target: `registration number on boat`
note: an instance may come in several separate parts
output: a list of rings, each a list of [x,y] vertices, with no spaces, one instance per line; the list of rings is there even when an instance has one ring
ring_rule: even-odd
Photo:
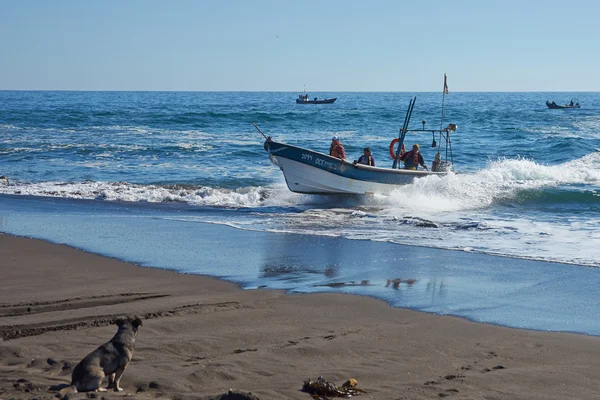
[[[313,162],[315,165],[328,168],[331,169],[335,168],[335,163],[328,161],[324,159],[318,158],[313,157],[313,155],[305,153],[301,154],[301,161],[306,161]]]
[[[315,160],[315,164],[319,166],[323,166],[331,169],[335,167],[335,165],[333,162],[327,161],[323,159],[318,158]]]

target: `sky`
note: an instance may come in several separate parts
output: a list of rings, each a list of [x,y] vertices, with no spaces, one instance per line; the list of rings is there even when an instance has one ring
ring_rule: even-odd
[[[267,91],[320,92],[386,91],[417,92],[440,91],[446,72],[450,91],[565,91],[569,92],[600,91],[600,1],[504,0],[308,0],[296,1],[274,0],[0,0],[0,90],[133,90],[156,91]]]

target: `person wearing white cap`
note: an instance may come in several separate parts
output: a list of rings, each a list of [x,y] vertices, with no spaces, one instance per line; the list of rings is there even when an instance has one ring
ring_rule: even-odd
[[[345,150],[338,137],[337,136],[333,136],[332,138],[332,142],[330,146],[330,156],[337,157],[335,158],[345,159],[346,157]]]

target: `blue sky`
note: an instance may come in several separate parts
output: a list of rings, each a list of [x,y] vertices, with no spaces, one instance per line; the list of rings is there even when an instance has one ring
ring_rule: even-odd
[[[447,72],[450,91],[600,91],[600,22],[600,2],[588,0],[570,1],[421,0],[417,1],[337,0],[326,1],[208,0],[155,1],[151,0],[37,0],[0,0],[0,90],[157,90],[212,91],[302,91],[305,84],[307,91],[438,91]]]

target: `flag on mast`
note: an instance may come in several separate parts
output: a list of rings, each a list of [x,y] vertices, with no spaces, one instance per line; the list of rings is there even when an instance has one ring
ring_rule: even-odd
[[[444,94],[449,94],[447,83],[447,77],[445,73],[444,75],[444,88],[443,90]]]

